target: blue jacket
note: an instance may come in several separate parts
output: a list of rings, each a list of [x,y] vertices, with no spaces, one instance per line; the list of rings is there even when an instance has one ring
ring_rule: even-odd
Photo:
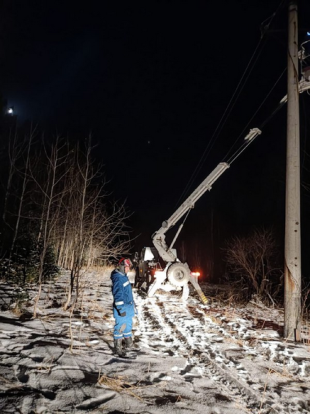
[[[126,312],[127,316],[134,316],[135,309],[133,296],[132,292],[132,288],[128,278],[126,274],[120,272],[120,271],[116,269],[111,272],[112,288],[112,292],[114,299],[113,305],[114,309],[116,309],[119,314]]]

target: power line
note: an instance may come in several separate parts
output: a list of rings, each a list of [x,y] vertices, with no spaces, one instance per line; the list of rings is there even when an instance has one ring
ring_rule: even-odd
[[[216,128],[191,176],[176,204],[176,206],[180,204],[181,201],[189,191],[189,190],[202,167],[203,164],[208,156],[225,124],[239,97],[262,52],[265,45],[262,46],[260,51],[258,51],[267,30],[263,31],[265,32],[261,32],[261,36],[259,41],[247,65],[229,102]],[[281,0],[281,1],[275,13],[272,14],[272,16],[262,22],[261,27],[268,19],[268,23],[265,27],[269,28],[274,18],[277,14],[282,6],[285,0]],[[251,119],[251,121],[265,101],[271,93],[271,90]],[[240,135],[233,145],[234,146],[237,140],[240,139]],[[278,80],[272,89],[274,88]]]

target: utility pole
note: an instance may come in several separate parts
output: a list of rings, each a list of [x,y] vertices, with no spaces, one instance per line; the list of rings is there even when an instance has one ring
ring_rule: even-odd
[[[284,337],[289,340],[300,341],[301,339],[301,237],[300,210],[300,133],[299,122],[298,59],[298,15],[297,0],[290,1],[288,13],[288,58],[287,125],[287,144],[286,167],[286,201],[285,224],[285,276],[284,297],[285,305]]]

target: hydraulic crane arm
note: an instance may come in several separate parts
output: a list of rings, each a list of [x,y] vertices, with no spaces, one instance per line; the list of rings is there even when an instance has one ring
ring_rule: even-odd
[[[220,162],[217,166],[205,179],[181,205],[168,220],[164,221],[161,228],[156,232],[154,234],[152,238],[153,243],[162,259],[167,262],[173,262],[177,260],[177,258],[172,248],[177,237],[180,232],[183,225],[181,224],[175,237],[169,249],[165,241],[165,233],[181,219],[190,209],[194,208],[196,202],[206,191],[210,191],[214,182],[228,169],[230,165],[224,162]],[[249,141],[253,139],[262,132],[257,128],[253,128],[244,139]]]
[[[168,220],[163,222],[161,227],[153,236],[153,243],[163,260],[167,262],[172,262],[177,260],[174,251],[171,250],[173,244],[168,248],[165,241],[165,234],[180,218],[189,210],[194,207],[195,203],[206,191],[211,190],[213,184],[222,174],[228,167],[229,169],[229,164],[223,162],[217,165],[217,166],[196,189],[182,204]],[[181,225],[178,231],[178,235],[182,227]],[[175,236],[174,242],[176,238]]]

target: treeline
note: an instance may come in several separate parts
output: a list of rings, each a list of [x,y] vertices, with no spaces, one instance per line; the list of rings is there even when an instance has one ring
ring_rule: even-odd
[[[71,294],[75,288],[78,296],[80,270],[84,267],[107,264],[111,259],[129,250],[129,233],[126,224],[127,213],[124,205],[111,201],[111,196],[106,193],[106,184],[101,166],[94,162],[92,154],[93,148],[90,135],[85,140],[73,143],[68,139],[58,136],[52,139],[48,138],[32,129],[21,138],[14,128],[2,139],[1,156],[1,189],[2,193],[1,214],[1,247],[0,269],[2,278],[16,283],[37,282],[40,287],[43,281],[57,273],[59,268],[69,269],[71,276],[67,305],[71,300]]]

